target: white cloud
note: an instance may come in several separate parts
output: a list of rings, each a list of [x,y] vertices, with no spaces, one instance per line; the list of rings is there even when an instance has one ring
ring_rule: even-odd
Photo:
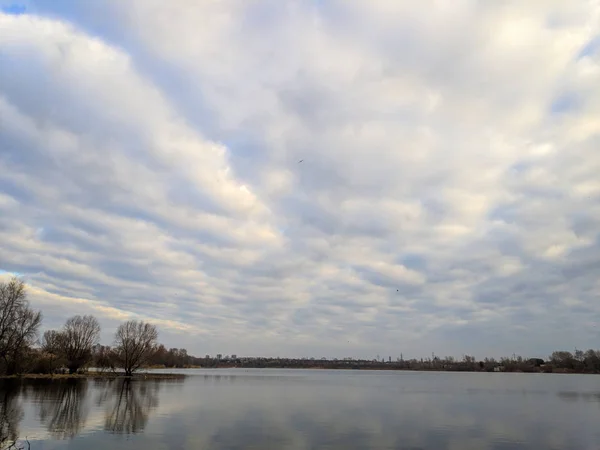
[[[581,326],[583,314],[599,314],[591,284],[598,267],[600,214],[599,93],[600,53],[582,52],[598,28],[600,9],[587,1],[485,4],[463,1],[449,8],[440,2],[330,2],[317,6],[308,2],[143,2],[108,2],[101,17],[90,3],[73,4],[69,11],[51,3],[33,2],[24,16],[0,15],[0,65],[11,68],[0,73],[0,239],[0,269],[25,273],[32,284],[32,300],[47,306],[72,301],[110,320],[140,312],[174,332],[184,329],[192,352],[313,353],[320,351],[368,354],[407,345],[406,351],[471,352],[473,348],[509,349],[512,338],[488,335],[492,326],[519,327],[533,310],[541,315],[535,324],[528,322],[529,352],[547,352],[554,346],[592,346],[598,332]],[[572,342],[559,342],[548,334],[555,322],[574,327]],[[460,336],[479,333],[476,346]],[[343,344],[350,340],[361,345],[353,350]]]

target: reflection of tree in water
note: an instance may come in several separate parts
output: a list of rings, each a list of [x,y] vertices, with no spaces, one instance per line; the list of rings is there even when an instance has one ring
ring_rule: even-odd
[[[105,430],[119,434],[128,434],[143,431],[148,421],[151,410],[158,406],[158,400],[159,382],[143,381],[133,381],[129,379],[123,379],[110,382],[107,387],[101,394],[98,400],[99,405],[108,401],[105,419]]]
[[[40,421],[45,424],[50,434],[54,437],[60,439],[71,438],[78,434],[85,425],[87,419],[88,411],[85,399],[88,390],[87,380],[67,380],[59,382],[41,383],[34,386],[33,391],[35,400],[39,405],[39,411]]]
[[[0,449],[9,448],[18,438],[18,426],[23,417],[23,410],[17,396],[19,389],[18,385],[10,382],[5,384],[0,385]]]

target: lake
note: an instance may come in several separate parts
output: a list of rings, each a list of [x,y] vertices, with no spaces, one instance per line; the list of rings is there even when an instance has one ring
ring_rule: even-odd
[[[85,450],[106,449],[369,449],[429,449],[476,450],[541,449],[598,450],[600,446],[600,376],[544,374],[296,370],[260,369],[199,370],[181,370],[189,376],[182,380],[125,381],[121,380],[0,380],[0,438],[6,447],[10,437],[28,438],[32,450],[61,449]]]

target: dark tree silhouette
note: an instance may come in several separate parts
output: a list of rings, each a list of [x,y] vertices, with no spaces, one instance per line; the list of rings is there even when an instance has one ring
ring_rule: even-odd
[[[41,354],[39,355],[37,367],[44,372],[54,373],[58,369],[66,365],[62,349],[62,334],[56,330],[48,330],[44,332],[41,343]]]
[[[24,282],[15,277],[7,282],[0,282],[0,373],[13,374],[22,372],[25,357],[31,345],[36,341],[38,329],[42,319],[41,311],[36,312],[31,309],[27,300],[26,288]]]
[[[154,325],[140,321],[129,321],[120,325],[115,335],[114,355],[117,367],[123,368],[126,376],[130,376],[141,367],[148,363],[156,351],[157,345],[158,333],[157,329]]]
[[[91,361],[92,357],[92,348],[99,341],[100,326],[97,320],[94,316],[88,315],[83,316],[77,315],[68,319],[60,332],[49,333],[44,335],[45,344],[47,344],[48,348],[63,359],[70,373],[75,373]]]

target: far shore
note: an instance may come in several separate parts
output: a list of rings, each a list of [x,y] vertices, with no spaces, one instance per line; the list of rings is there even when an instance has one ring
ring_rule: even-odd
[[[305,370],[330,370],[353,371],[391,371],[414,372],[434,372],[457,373],[512,373],[553,374],[577,374],[592,375],[599,373],[595,372],[578,371],[566,369],[556,369],[550,370],[547,368],[529,368],[529,370],[513,369],[515,370],[485,370],[479,369],[459,370],[448,368],[411,368],[381,365],[377,366],[336,366],[332,367],[322,366],[285,366],[287,365],[265,367],[255,366],[249,366],[225,365],[207,366],[203,367],[201,366],[185,367],[175,368],[178,370],[201,369],[210,371],[215,370],[232,369],[236,370],[257,369],[269,370],[278,369]],[[156,369],[165,370],[165,366],[155,366],[147,369]]]
[[[127,376],[123,373],[98,371],[91,370],[87,372],[71,374],[66,373],[54,374],[43,374],[27,373],[19,375],[0,375],[0,380],[11,379],[18,379],[33,380],[37,379],[58,380],[83,379],[110,380],[120,379],[129,380],[182,380],[189,376],[183,373],[158,373],[153,371],[157,369],[165,371],[165,367],[149,367],[131,376]],[[373,371],[432,372],[463,373],[488,373],[491,371],[473,370],[423,369],[419,369],[374,367],[325,367],[321,366],[305,367],[250,367],[221,365],[223,366],[203,367],[193,367],[177,368],[177,370],[202,369],[211,371],[215,370],[224,369],[244,370],[245,369],[268,369],[323,370],[362,371],[368,370]],[[529,371],[514,370],[512,371],[502,371],[499,373],[537,373],[572,374],[594,374],[589,372],[579,372],[566,370],[542,371],[541,370]]]

